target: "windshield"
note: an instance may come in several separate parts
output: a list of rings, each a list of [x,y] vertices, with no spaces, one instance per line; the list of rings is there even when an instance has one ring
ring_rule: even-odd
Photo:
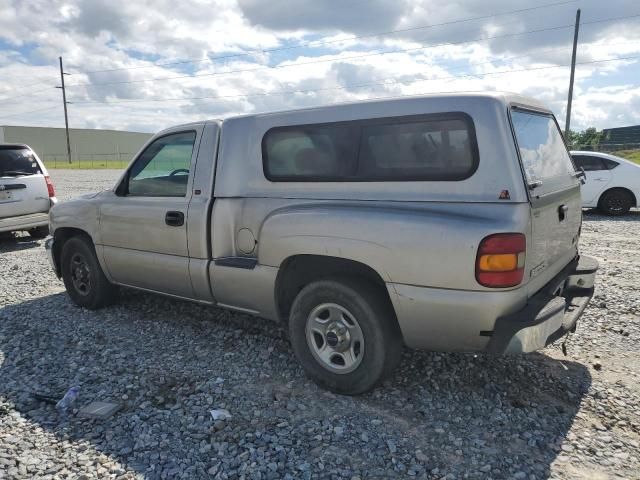
[[[41,173],[38,163],[33,153],[30,149],[17,147],[5,148],[0,147],[0,176],[32,175]]]

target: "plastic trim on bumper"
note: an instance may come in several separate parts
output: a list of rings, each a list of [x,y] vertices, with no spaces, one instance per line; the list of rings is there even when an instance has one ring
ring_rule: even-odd
[[[541,349],[565,335],[567,332],[575,330],[576,323],[593,295],[593,289],[598,263],[595,259],[588,257],[579,257],[562,270],[557,276],[535,295],[530,298],[526,306],[518,312],[498,318],[492,332],[484,332],[491,337],[485,351],[496,354],[513,353],[524,353]]]
[[[54,240],[53,238],[48,238],[45,242],[44,246],[49,262],[57,277],[60,278],[61,276],[56,263],[53,252]]]

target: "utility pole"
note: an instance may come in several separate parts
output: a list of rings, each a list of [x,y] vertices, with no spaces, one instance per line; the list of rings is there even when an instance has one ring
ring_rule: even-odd
[[[64,111],[65,123],[68,163],[71,164],[71,152],[69,132],[67,106],[65,84],[64,79],[64,75],[71,75],[64,72],[63,69],[62,57],[59,57],[60,72],[61,82],[61,86],[56,87],[62,89]]]
[[[577,49],[581,10],[579,8],[576,13],[576,17],[574,31],[573,47],[572,56],[569,88],[568,95],[565,129],[565,141],[569,142],[570,122],[571,118],[572,102],[574,81]]]

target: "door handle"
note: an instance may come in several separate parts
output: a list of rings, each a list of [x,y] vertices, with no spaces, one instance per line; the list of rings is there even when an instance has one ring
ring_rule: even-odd
[[[568,206],[563,204],[558,207],[558,213],[559,221],[563,221],[565,218],[566,214],[568,210]]]
[[[168,211],[165,216],[165,221],[166,225],[171,226],[178,227],[184,225],[184,213],[179,211]]]

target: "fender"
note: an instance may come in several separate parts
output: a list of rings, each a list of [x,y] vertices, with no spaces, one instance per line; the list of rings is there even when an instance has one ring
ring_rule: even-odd
[[[386,204],[370,205],[340,202],[287,207],[276,210],[265,219],[259,232],[258,263],[278,268],[290,256],[306,254],[331,256],[357,261],[373,268],[386,283],[399,283],[441,288],[478,289],[475,279],[475,260],[478,242],[488,234],[503,229],[508,223],[513,229],[513,220],[518,217],[512,204],[507,208],[499,204],[488,208],[486,203],[481,205],[397,206]],[[438,246],[438,255],[427,254],[430,245]],[[526,227],[526,214],[524,218],[522,228]]]
[[[97,257],[101,267],[106,276],[111,280],[109,273],[103,258],[100,237],[99,206],[98,200],[101,193],[92,193],[79,196],[67,201],[57,204],[51,208],[49,215],[50,227],[51,233],[55,240],[57,231],[67,228],[81,231],[87,234],[91,239],[94,245]]]

